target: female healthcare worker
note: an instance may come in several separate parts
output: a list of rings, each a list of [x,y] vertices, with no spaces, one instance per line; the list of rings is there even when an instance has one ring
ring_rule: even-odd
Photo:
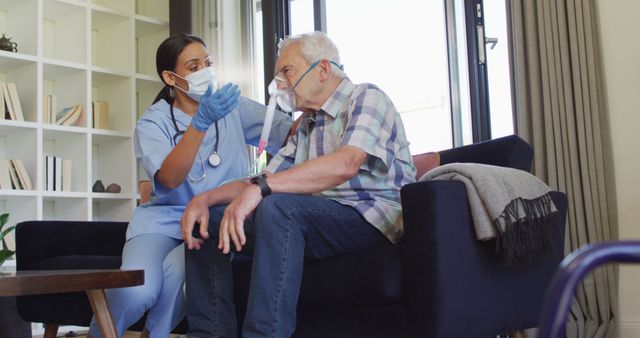
[[[227,84],[216,91],[216,78],[210,55],[203,41],[197,37],[183,34],[170,37],[159,46],[156,56],[157,71],[165,85],[152,105],[139,120],[135,129],[134,142],[136,156],[152,180],[153,192],[151,201],[137,207],[127,230],[122,256],[122,269],[145,269],[145,284],[141,286],[107,290],[107,297],[118,336],[148,312],[145,328],[151,337],[166,338],[184,316],[184,250],[179,221],[188,202],[196,195],[215,188],[224,182],[248,176],[249,160],[246,144],[257,145],[265,116],[266,106],[240,96],[236,85]],[[294,121],[284,113],[277,113],[272,126],[267,150],[275,154],[283,143]],[[89,332],[92,337],[102,336],[94,319]]]

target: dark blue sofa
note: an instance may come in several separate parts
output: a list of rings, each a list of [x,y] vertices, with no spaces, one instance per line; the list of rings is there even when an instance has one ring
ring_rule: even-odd
[[[552,197],[560,210],[554,258],[530,266],[517,268],[506,268],[495,255],[495,243],[476,241],[464,185],[460,182],[431,181],[409,184],[401,190],[405,234],[400,244],[395,246],[381,246],[325,260],[306,262],[300,297],[296,337],[386,337],[487,337],[535,326],[540,312],[545,289],[563,256],[566,197],[557,191]],[[113,268],[119,266],[126,224],[115,222],[69,222],[36,221],[20,223],[16,229],[17,270],[63,268]],[[533,154],[528,144],[515,135],[440,152],[441,163],[474,162],[511,167],[529,171]],[[64,325],[88,325],[92,313],[84,293],[23,297],[17,299],[19,312],[25,320]],[[247,297],[251,259],[240,257],[235,262],[235,295],[241,324]]]

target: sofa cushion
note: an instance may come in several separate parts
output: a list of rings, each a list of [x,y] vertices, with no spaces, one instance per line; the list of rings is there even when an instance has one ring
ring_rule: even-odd
[[[346,306],[362,306],[400,303],[402,294],[401,267],[401,255],[399,246],[384,245],[374,247],[361,251],[321,260],[309,260],[305,262],[304,271],[299,302],[299,306],[303,307],[324,306],[328,305],[333,307]],[[234,259],[235,300],[239,307],[243,307],[246,303],[247,299],[251,262],[245,255]]]
[[[440,166],[440,156],[438,152],[428,152],[426,153],[420,154],[412,156],[413,163],[416,168],[416,179],[419,179],[421,177],[427,172],[436,167]]]

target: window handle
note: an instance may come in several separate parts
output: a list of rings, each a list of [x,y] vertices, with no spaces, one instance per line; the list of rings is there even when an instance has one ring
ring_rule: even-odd
[[[495,37],[486,37],[485,40],[485,44],[489,45],[489,47],[490,49],[494,49],[499,40]]]

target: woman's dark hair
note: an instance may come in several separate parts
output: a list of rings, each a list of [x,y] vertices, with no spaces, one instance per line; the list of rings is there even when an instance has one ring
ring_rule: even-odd
[[[175,71],[176,64],[178,57],[185,47],[190,44],[196,42],[202,44],[206,49],[206,45],[202,39],[196,36],[187,34],[177,34],[169,37],[162,42],[158,48],[156,54],[156,66],[157,72],[161,80],[164,83],[162,72],[166,70]],[[154,104],[162,99],[173,105],[173,97],[171,94],[171,87],[165,83],[165,85],[153,101]]]

